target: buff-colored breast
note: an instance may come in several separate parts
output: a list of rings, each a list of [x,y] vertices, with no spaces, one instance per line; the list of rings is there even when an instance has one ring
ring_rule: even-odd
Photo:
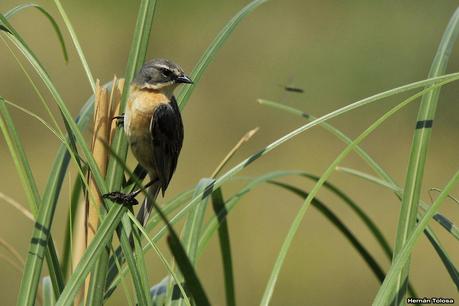
[[[150,126],[152,118],[157,107],[162,104],[169,102],[169,99],[164,94],[148,90],[141,90],[131,87],[131,93],[127,103],[124,123],[124,127],[132,152],[141,165],[148,170],[151,176],[155,176],[153,160],[154,156],[153,157],[152,135],[150,131]]]

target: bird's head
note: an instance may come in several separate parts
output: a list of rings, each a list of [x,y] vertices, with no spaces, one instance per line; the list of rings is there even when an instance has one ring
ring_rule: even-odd
[[[145,63],[136,76],[133,81],[133,84],[141,89],[147,89],[168,92],[172,93],[176,86],[180,84],[192,84],[193,82],[184,72],[180,66],[167,59],[154,59]]]

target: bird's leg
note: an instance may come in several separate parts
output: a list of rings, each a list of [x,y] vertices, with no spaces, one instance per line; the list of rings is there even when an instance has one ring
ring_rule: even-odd
[[[115,116],[111,119],[114,120],[116,120],[116,123],[117,127],[123,126],[124,124],[124,115],[126,114],[122,113],[121,115]]]
[[[129,206],[137,205],[139,203],[138,202],[135,198],[142,190],[146,189],[152,185],[157,181],[153,180],[151,181],[141,188],[132,192],[128,193],[124,193],[116,191],[114,192],[107,193],[102,196],[103,198],[108,199],[116,203]]]

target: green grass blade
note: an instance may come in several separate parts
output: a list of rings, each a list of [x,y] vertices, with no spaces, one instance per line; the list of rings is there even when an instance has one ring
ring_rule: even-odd
[[[82,150],[92,174],[101,193],[106,193],[108,190],[91,153],[78,127],[72,118],[65,104],[57,91],[48,75],[44,69],[19,35],[3,16],[0,14],[0,28],[9,40],[10,39],[29,61],[50,91],[60,110],[69,133],[71,139],[74,137],[79,146]],[[31,270],[26,278],[34,280],[33,276],[38,275],[41,269],[41,262],[40,257],[44,250],[39,243],[37,252],[31,252],[28,261],[32,262],[29,266]],[[49,205],[46,213],[43,213],[44,221],[51,223],[54,210],[53,206]],[[21,291],[31,291],[36,292],[36,281],[32,287],[30,282],[21,287]],[[48,229],[50,224],[42,224],[40,227]],[[75,156],[75,151],[72,156],[77,163],[80,161]],[[27,294],[20,294],[20,296],[31,296]],[[79,169],[81,174],[81,169]]]
[[[25,108],[20,106],[17,104],[7,100],[5,100],[5,103],[28,115],[33,118],[40,122],[43,125],[53,134],[58,138],[60,142],[64,143],[65,139],[61,136],[59,132],[52,128],[51,125],[42,118],[35,113]]]
[[[152,25],[155,11],[156,9],[156,0],[141,0],[138,13],[133,38],[130,49],[126,71],[124,76],[125,82],[119,108],[121,113],[123,113],[125,108],[130,88],[130,84],[135,74],[144,63]],[[108,165],[107,170],[108,185],[112,188],[116,188],[121,189],[123,170],[122,166],[117,163],[115,159],[111,158]],[[117,156],[125,157],[121,160],[125,161],[128,149],[126,140],[123,131],[117,130],[113,140],[112,148]]]
[[[380,288],[373,302],[373,305],[378,306],[390,305],[394,301],[394,293],[396,297],[400,293],[394,290],[398,285],[398,276],[409,260],[413,248],[427,226],[430,220],[459,181],[459,172],[458,170],[448,183],[435,201],[416,226],[414,232],[411,234],[406,242],[394,259],[385,279],[383,284]]]
[[[156,0],[141,0],[139,9],[129,55],[125,77],[125,82],[119,108],[121,113],[124,112],[125,107],[130,88],[130,84],[136,72],[144,63],[154,15],[156,7]],[[110,158],[107,168],[107,180],[109,191],[121,190],[124,177],[123,168],[126,159],[128,147],[126,139],[122,130],[118,129],[114,135],[111,148],[115,155],[121,157],[121,163],[114,157]],[[109,255],[106,251],[100,258],[94,273],[98,276],[97,280],[91,286],[98,288],[104,288],[106,281],[107,270],[109,265]],[[132,256],[132,254],[128,236],[126,232],[127,226],[130,222],[126,215],[122,222],[123,225],[120,237],[121,245],[125,256]],[[104,290],[92,290],[99,294],[98,301],[102,301],[104,296]],[[137,267],[130,265],[131,273],[138,274],[136,271]],[[144,290],[137,289],[136,292],[143,295]],[[127,261],[132,262],[132,258]],[[143,263],[139,262],[140,266]]]
[[[79,42],[75,31],[62,5],[59,0],[54,0],[56,6],[68,30],[72,40],[85,72],[93,92],[95,95],[95,81],[88,64],[82,48]]]
[[[394,251],[394,256],[398,255],[411,234],[414,230],[416,224],[417,210],[420,196],[429,141],[430,140],[432,123],[435,116],[436,109],[440,92],[440,88],[436,88],[435,90],[427,92],[423,97],[419,109],[411,149],[407,172],[405,180],[404,193],[402,199],[402,205],[397,228],[397,232]],[[429,77],[434,77],[443,74],[446,70],[448,61],[459,32],[459,7],[452,16],[444,33],[430,70]],[[395,297],[394,305],[399,305],[403,304],[409,270],[409,259],[404,267],[401,271],[397,278],[397,285],[395,290],[401,294]]]
[[[434,248],[456,287],[459,288],[459,274],[451,258],[441,244],[434,232],[428,225],[424,233]],[[402,194],[403,190],[397,186],[390,185],[368,174],[352,169],[344,168],[340,168],[341,171],[351,174],[390,189],[397,194]],[[459,239],[459,231],[455,224],[451,222],[448,218],[437,212],[432,218],[437,222],[457,239]],[[424,202],[420,201],[420,206],[427,211],[431,207]],[[417,220],[421,219],[422,215],[418,213]],[[411,296],[417,296],[416,294]]]
[[[346,173],[353,175],[368,181],[389,189],[398,195],[400,195],[403,193],[403,189],[397,185],[393,185],[386,182],[366,173],[356,170],[348,168],[342,167],[338,167],[337,170]],[[459,228],[447,217],[440,213],[436,213],[433,218],[437,222],[446,230],[456,239],[459,240]],[[427,210],[430,206],[426,203],[420,200],[419,205],[423,210]],[[418,212],[418,219],[420,219],[420,215]],[[426,229],[429,230],[429,227]],[[436,246],[433,247],[437,248]]]
[[[64,119],[64,122],[70,130],[68,130],[69,135],[71,135],[70,139],[74,138],[76,142],[82,150],[91,171],[98,186],[101,188],[105,187],[105,183],[95,162],[91,152],[81,132],[72,117],[67,107],[53,83],[47,72],[21,37],[9,23],[4,16],[0,13],[0,29],[5,36],[14,44],[30,63],[44,83],[53,97]]]
[[[343,167],[337,167],[337,170],[352,174],[390,189],[401,199],[403,190],[387,172],[365,151],[360,146],[356,146],[355,151],[382,179],[378,178],[356,170]],[[260,104],[268,106],[285,111],[312,121],[316,118],[298,109],[278,103],[278,102],[263,100],[259,100]],[[447,218],[438,212],[433,218],[458,240],[459,238],[459,228]],[[327,122],[320,124],[320,125],[345,143],[349,144],[353,141],[339,130]],[[420,200],[420,206],[427,210],[427,204]],[[429,227],[426,231],[430,231]],[[439,247],[433,246],[437,249]]]
[[[191,77],[194,83],[194,84],[190,86],[184,87],[178,96],[177,100],[179,106],[181,110],[185,107],[195,87],[201,79],[202,75],[209,64],[211,63],[217,52],[242,20],[249,14],[262,4],[269,0],[254,0],[247,5],[238,12],[224,27],[219,33],[214,40],[209,46],[202,56],[193,70]]]
[[[182,244],[193,267],[196,263],[197,250],[199,238],[201,235],[204,219],[205,212],[207,207],[207,202],[209,198],[205,196],[188,215],[186,223],[183,230]],[[208,178],[201,179],[196,187],[194,195],[204,192],[204,194],[212,192],[212,185],[215,180]]]
[[[49,276],[47,276],[42,279],[43,303],[43,306],[54,306],[55,304],[55,299],[53,291],[52,284],[51,280]]]
[[[217,36],[201,58],[191,75],[196,85],[207,66],[232,32],[243,18],[257,7],[268,0],[255,0],[242,9],[237,15],[233,17]],[[136,50],[145,49],[145,44],[135,43],[143,40],[141,39],[134,39],[133,47],[131,51],[130,59],[133,59],[133,62],[137,62],[137,66],[133,65],[128,65],[128,70],[127,74],[131,76],[131,77],[126,77],[127,83],[129,83],[135,71],[139,68],[142,62],[138,60],[138,54],[143,54]],[[136,28],[142,30],[136,30],[136,38],[140,34],[149,33],[150,29],[141,20],[140,16],[146,16],[145,12],[149,11],[153,13],[154,9],[147,10],[147,3],[142,3],[146,5],[141,5],[139,16]],[[189,98],[193,89],[193,86],[189,86],[180,93],[178,100],[182,110]],[[119,152],[123,147],[120,142],[115,141],[115,152]],[[124,109],[125,98],[127,94],[123,93],[122,103],[120,109]]]
[[[148,278],[146,272],[147,271],[140,242],[139,232],[135,229],[133,230],[128,216],[123,216],[120,227],[118,227],[117,232],[121,245],[121,248],[127,261],[129,269],[130,270],[138,303],[141,305],[151,305],[152,302],[150,296]],[[98,284],[105,284],[106,277],[106,273],[108,266],[108,257],[109,253],[107,248],[103,255],[107,257],[96,266],[90,285],[86,304],[91,305],[102,305],[104,298],[104,292]],[[110,151],[111,157],[116,159],[131,176],[132,176],[129,170],[120,157],[116,155],[113,151]],[[120,267],[120,262],[115,262],[118,268]]]
[[[400,200],[402,195],[402,190],[391,176],[366,152],[359,146],[356,146],[354,150],[382,179],[374,177],[361,173],[358,174],[366,179],[392,189]],[[455,283],[457,282],[454,265],[445,250],[437,239],[433,239],[435,236],[433,230],[428,226],[425,233]],[[263,100],[265,101],[259,101],[261,104],[285,111],[292,114],[311,120],[315,119],[314,117],[300,110],[276,102]],[[459,231],[455,225],[445,217],[439,213],[434,216],[434,219],[440,224],[457,239],[459,238]],[[346,144],[352,143],[352,140],[339,130],[325,121],[321,126]],[[386,255],[392,254],[391,250],[388,243],[383,241],[379,238],[377,238],[380,243],[384,248]],[[411,296],[418,296],[414,294],[413,288],[409,285],[409,289]],[[421,201],[420,203],[422,207],[426,208],[428,206]],[[346,169],[338,167],[344,171]],[[376,233],[377,237],[382,237]],[[418,214],[418,218],[420,218],[419,213]]]
[[[114,206],[108,213],[100,225],[93,239],[86,250],[68,281],[61,295],[58,300],[56,306],[73,305],[73,300],[81,285],[83,284],[86,277],[95,264],[99,256],[111,239],[112,236],[122,217],[126,213],[127,208],[120,206]]]
[[[442,80],[446,81],[434,86],[441,86],[458,78],[458,73],[441,77],[433,78],[420,81],[401,86],[372,96],[358,101],[334,111],[298,128],[275,141],[263,149],[247,158],[224,174],[213,183],[214,189],[219,187],[226,182],[232,179],[233,177],[247,166],[259,158],[267,154],[279,146],[303,132],[330,119],[357,108],[373,103],[378,100],[417,88],[438,82]],[[203,198],[203,193],[200,193],[184,206],[170,221],[171,224],[175,224],[179,220],[186,214],[187,210]],[[158,237],[164,234],[168,227],[163,227],[154,237]],[[424,93],[423,90],[420,94]]]
[[[186,222],[182,231],[182,245],[191,265],[195,267],[196,261],[198,244],[202,229],[204,221],[205,212],[207,207],[208,197],[203,197],[202,201],[195,206],[189,213],[187,217]],[[208,192],[212,192],[212,188],[209,188],[214,180],[209,178],[202,178],[198,183],[195,189],[194,195],[198,194],[202,192],[206,192],[206,187]],[[169,286],[169,291],[167,295],[168,297],[172,297],[172,292],[175,285],[172,281]],[[180,298],[177,302],[178,306],[182,305],[183,298]]]
[[[432,78],[404,85],[372,96],[358,101],[332,112],[298,128],[272,143],[263,149],[241,162],[215,181],[214,188],[218,188],[224,183],[228,181],[247,166],[262,156],[267,154],[274,149],[289,140],[303,132],[330,119],[362,106],[370,104],[390,96],[428,85],[434,84],[440,81],[451,82],[458,79],[459,74],[455,73],[441,77]],[[170,224],[175,224],[186,212],[191,207],[197,203],[202,197],[204,193],[200,193],[189,202],[170,220]],[[168,228],[164,227],[158,232],[157,236],[163,235]]]
[[[324,182],[324,186],[343,200],[344,203],[350,207],[363,222],[374,236],[377,241],[390,261],[392,257],[393,253],[391,248],[388,242],[381,231],[378,227],[366,213],[348,196],[342,191],[332,184],[328,182]],[[305,176],[316,182],[320,180],[320,177],[307,174]]]
[[[18,173],[31,211],[34,216],[36,216],[38,210],[40,195],[33,176],[31,168],[15,128],[11,117],[7,109],[5,101],[1,96],[0,99],[0,127],[11,154],[14,163]]]
[[[223,183],[227,182],[246,167],[258,159],[264,156],[282,144],[309,129],[324,122],[354,109],[370,104],[383,98],[387,97],[429,84],[436,83],[435,82],[444,78],[440,77],[425,80],[398,87],[372,96],[358,101],[334,111],[312,121],[294,130],[275,141],[256,153],[252,155],[235,166],[217,179],[213,185],[214,189],[220,187]],[[196,196],[169,221],[173,224],[185,214],[188,209],[200,201],[204,193],[201,193]],[[457,74],[451,74],[452,79],[448,79],[446,81],[433,86],[442,86],[446,84],[446,82],[452,82],[452,80],[457,78]],[[425,90],[418,93],[421,94],[425,92]]]
[[[56,21],[55,20],[47,10],[46,10],[41,6],[37,4],[33,3],[25,3],[17,6],[4,13],[5,18],[9,19],[18,13],[25,9],[30,8],[35,8],[45,16],[50,22],[57,36],[62,49],[62,51],[64,58],[65,62],[68,62],[68,54],[64,39],[61,31]]]
[[[95,161],[91,151],[86,143],[84,138],[76,123],[74,121],[68,109],[45,70],[20,36],[2,15],[0,15],[0,24],[4,34],[9,38],[24,55],[31,64],[50,91],[59,108],[70,136],[69,139],[76,142],[82,150],[93,177],[99,189],[102,194],[106,193],[108,189],[106,184],[100,173],[99,169]],[[40,257],[43,252],[43,247],[37,243],[37,249],[29,253],[28,262],[31,262],[28,268],[32,269],[26,278],[31,280],[35,280],[35,276],[39,274],[41,270],[41,262]],[[41,223],[41,228],[49,229],[54,212],[55,206],[49,205],[46,212],[43,213],[44,221],[49,224]],[[36,292],[36,281],[32,287],[30,283],[26,283],[21,287],[21,291],[31,291]],[[74,160],[79,164],[79,159],[75,157],[76,151],[72,150]],[[20,293],[20,296],[28,296],[30,295]],[[79,171],[82,175],[82,170],[80,166]],[[35,237],[42,241],[42,237]],[[44,233],[37,232],[38,236]]]
[[[56,207],[57,201],[69,162],[70,156],[65,145],[61,145],[56,158],[51,169],[52,169],[46,186],[43,198],[43,206],[49,208],[48,214],[52,216],[54,208]],[[26,274],[25,272],[23,281],[26,285],[23,287],[27,294],[21,294],[20,296],[28,299],[28,302],[33,302],[33,291],[29,293],[29,289],[35,288],[31,284],[36,282],[40,275],[41,266],[43,255],[43,250],[42,245],[37,245],[38,249],[34,251],[39,253],[29,253],[28,260],[29,270]],[[83,108],[77,120],[80,128],[83,128],[88,122],[91,117],[93,100],[89,100]],[[51,259],[55,260],[58,255],[53,255],[48,259],[49,256],[47,251],[46,256],[48,263],[48,267],[58,271],[59,267],[49,261]],[[63,286],[63,280],[61,285],[57,280],[53,282],[53,289],[58,290],[55,295],[58,296]],[[48,244],[53,244],[50,236]],[[44,234],[41,241],[46,238],[45,232]],[[50,274],[60,276],[55,272]],[[63,274],[60,278],[58,279],[63,279]],[[23,305],[26,305],[25,300]]]
[[[72,191],[69,210],[67,216],[67,220],[65,230],[65,234],[63,250],[62,257],[62,269],[64,277],[67,278],[71,270],[72,262],[72,247],[73,233],[75,221],[77,214],[77,209],[80,202],[80,198],[82,191],[83,184],[80,178],[76,178]]]
[[[54,125],[56,132],[54,133],[58,136],[60,140],[64,142],[65,136],[62,131],[59,125],[44,96],[41,92],[39,88],[29,72],[27,70],[20,60],[17,54],[13,50],[11,46],[9,45],[4,37],[0,35],[0,38],[7,48],[26,77],[43,106],[47,112]]]
[[[204,290],[198,277],[197,276],[192,264],[187,255],[185,250],[181,244],[177,236],[176,240],[171,234],[167,238],[167,242],[181,272],[185,279],[185,283],[191,294],[196,304],[196,305],[209,306],[211,305]]]
[[[390,117],[399,111],[405,106],[414,101],[427,91],[431,90],[439,85],[435,85],[416,94],[405,100],[387,112],[377,120],[342,151],[339,155],[330,165],[325,171],[318,182],[316,184],[311,191],[294,219],[280,250],[267,285],[261,301],[261,305],[268,305],[271,299],[277,279],[288,251],[303,218],[312,200],[316,195],[322,186],[342,160],[362,141],[372,132]]]
[[[149,286],[143,254],[140,243],[140,238],[137,230],[132,230],[131,222],[127,216],[123,216],[120,226],[117,230],[117,234],[121,243],[121,247],[127,262],[132,278],[137,298],[139,304],[144,305],[151,305]],[[100,284],[105,284],[106,278],[106,273],[108,266],[109,251],[107,248],[102,255],[104,259],[98,261],[91,279],[86,304],[91,305],[99,305],[103,304],[104,296],[104,291],[100,290],[101,286]],[[111,156],[117,159],[120,164],[123,163],[120,157],[111,150]],[[123,164],[123,168],[128,171],[127,165]],[[115,262],[116,266],[120,266],[120,262]],[[129,238],[132,237],[132,242]]]
[[[234,195],[224,204],[224,208],[219,209],[216,213],[216,217],[211,219],[205,229],[199,244],[199,253],[202,253],[210,239],[217,229],[221,227],[221,220],[224,220],[225,216],[230,213],[240,200],[245,195],[261,184],[266,183],[271,183],[276,179],[288,176],[298,176],[307,178],[317,182],[321,178],[314,175],[301,171],[275,171],[259,177],[250,180],[252,181]],[[364,223],[384,250],[388,259],[392,259],[392,250],[387,241],[378,227],[360,207],[341,190],[329,182],[325,182],[324,187],[343,200],[344,203],[349,206]],[[410,284],[410,290],[413,294],[413,296],[417,296],[412,286]]]
[[[445,80],[447,81],[434,86],[441,86],[449,82],[458,77],[457,74],[451,74],[449,80],[446,76],[442,77],[433,78],[421,81],[398,87],[364,99],[351,104],[326,115],[319,118],[309,123],[304,125],[281,138],[269,145],[264,149],[246,159],[234,167],[214,182],[214,188],[218,188],[222,184],[230,179],[252,162],[264,155],[265,155],[278,146],[308,129],[325,121],[356,108],[372,103],[386,97],[430,84],[434,83],[440,80]],[[169,221],[173,224],[184,215],[189,208],[197,203],[202,197],[204,193],[201,193],[195,197],[174,217]],[[165,228],[164,228],[156,235],[163,235]]]
[[[219,234],[220,250],[222,257],[222,262],[224,275],[226,306],[236,306],[235,291],[233,269],[231,250],[228,225],[226,216],[227,216],[223,194],[222,190],[223,189],[219,188],[212,193],[212,204],[214,212],[219,221],[219,226],[218,230]],[[220,212],[226,212],[221,214]]]
[[[37,209],[40,205],[41,198],[31,169],[24,151],[23,147],[17,134],[11,117],[6,107],[4,99],[0,97],[0,127],[4,135],[23,185],[33,213],[37,218]],[[52,238],[47,234],[48,238],[42,248],[47,247],[46,258],[48,265],[56,296],[60,293],[63,287],[63,278]],[[24,270],[24,278],[35,281],[38,287],[39,275],[34,278],[29,276],[27,273],[27,264]],[[31,301],[35,299],[36,291],[36,287],[28,297],[31,298]]]
[[[356,250],[361,256],[378,279],[382,283],[384,280],[385,274],[383,270],[371,254],[357,238],[347,226],[342,222],[338,216],[321,201],[316,198],[313,198],[311,204],[312,206],[316,208],[339,230],[348,240]],[[298,188],[291,185],[279,182],[273,181],[271,183],[293,193],[297,195],[304,200],[308,197],[308,193]]]
[[[165,257],[159,249],[155,244],[149,237],[135,216],[130,212],[129,211],[128,215],[131,220],[134,224],[139,230],[146,239],[148,243],[154,250],[160,259],[162,263],[166,268],[172,277],[172,278],[178,286],[183,297],[184,297],[184,301],[187,306],[190,306],[191,304],[182,285],[181,284],[180,280],[176,274],[175,273],[172,267],[167,261]]]
[[[114,291],[116,287],[120,281],[122,276],[125,275],[127,270],[126,267],[123,268],[120,274],[118,268],[115,263],[116,262],[115,258],[117,258],[118,262],[123,263],[125,258],[122,255],[121,248],[118,248],[115,253],[110,260],[110,266],[108,275],[106,283],[106,288],[105,299],[107,299]],[[185,203],[192,195],[194,191],[194,188],[181,194],[174,199],[164,205],[163,210],[167,216],[171,213],[176,209]],[[146,231],[149,232],[157,225],[158,225],[161,220],[158,215],[153,215],[148,222],[146,227]],[[142,251],[146,252],[151,245],[147,244]],[[156,243],[160,237],[156,236],[151,240]]]
[[[456,287],[456,288],[459,292],[459,272],[456,268],[447,252],[441,245],[438,239],[433,232],[434,231],[427,231],[427,226],[424,232],[427,237],[431,243],[434,247],[442,262],[445,267],[447,272],[454,283]],[[418,295],[414,295],[412,296],[416,296]],[[435,214],[434,217],[432,218],[435,218]]]
[[[188,288],[192,297],[197,305],[210,305],[209,301],[201,283],[191,262],[180,240],[173,227],[160,207],[159,207],[154,199],[149,198],[154,209],[165,224],[169,234],[168,233],[167,241],[168,245],[185,280],[186,287]],[[207,188],[203,189],[205,193],[211,193],[212,190]]]
[[[137,300],[140,305],[152,306],[152,300],[150,296],[150,290],[149,282],[147,274],[147,269],[145,265],[145,261],[141,243],[138,230],[133,230],[134,242],[134,252],[135,256],[126,256],[129,268],[134,281],[138,283],[134,285],[136,291],[136,295],[139,299],[140,296],[143,300]],[[132,271],[134,266],[136,270],[134,274]],[[130,263],[130,259],[134,259],[134,261]],[[101,292],[100,296],[103,297],[103,292]],[[135,279],[136,276],[139,279]]]

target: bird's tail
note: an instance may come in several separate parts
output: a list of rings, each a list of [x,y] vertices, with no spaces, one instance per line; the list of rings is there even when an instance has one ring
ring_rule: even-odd
[[[159,193],[161,186],[161,185],[158,179],[156,182],[151,185],[148,189],[148,197],[145,197],[144,201],[137,215],[137,220],[143,225],[141,226],[145,226],[147,222],[151,212],[153,205],[152,200],[155,201]]]

